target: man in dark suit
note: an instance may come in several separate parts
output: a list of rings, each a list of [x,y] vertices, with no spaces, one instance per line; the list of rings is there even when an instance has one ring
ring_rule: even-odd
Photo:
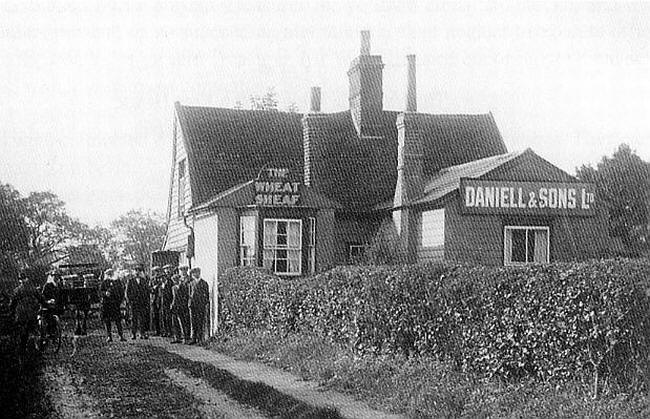
[[[161,335],[160,318],[160,303],[161,305],[159,289],[161,285],[162,271],[159,266],[152,267],[152,277],[149,284],[150,300],[150,331],[154,332],[156,336]]]
[[[196,267],[190,270],[190,275],[192,279],[190,283],[189,300],[188,304],[190,312],[191,326],[191,340],[190,344],[199,343],[203,341],[204,335],[204,326],[207,307],[209,300],[209,288],[207,282],[201,278],[201,272],[200,268]]]
[[[144,270],[140,265],[136,269],[135,275],[128,279],[126,290],[127,301],[131,307],[133,319],[132,320],[132,339],[136,339],[136,332],[139,332],[141,339],[147,339],[148,337],[146,331],[146,322],[145,318],[148,317],[148,310],[149,294],[147,280],[144,274]]]
[[[166,265],[159,291],[160,299],[160,319],[162,336],[171,337],[173,336],[172,323],[171,306],[173,297],[172,290],[173,284],[171,266],[168,270]]]

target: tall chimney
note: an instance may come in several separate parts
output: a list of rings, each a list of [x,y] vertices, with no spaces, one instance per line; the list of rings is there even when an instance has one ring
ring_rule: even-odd
[[[407,55],[408,68],[407,71],[407,83],[406,112],[417,112],[417,103],[416,80],[416,56],[411,54],[412,55]]]
[[[377,137],[382,135],[381,126],[383,119],[383,65],[380,55],[370,55],[370,31],[361,31],[361,38],[360,55],[353,60],[348,72],[349,80],[349,102],[352,119],[357,132],[360,137]]]
[[[311,88],[310,103],[310,113],[317,113],[321,111],[321,88],[316,86],[315,86]]]
[[[370,32],[367,30],[363,30],[365,31],[361,31],[361,38],[360,55],[370,55]]]

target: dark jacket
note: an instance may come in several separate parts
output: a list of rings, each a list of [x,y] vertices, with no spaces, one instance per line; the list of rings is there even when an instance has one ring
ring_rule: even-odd
[[[10,305],[14,318],[15,322],[24,324],[35,323],[40,307],[45,303],[38,289],[32,285],[29,281],[28,281],[15,288],[14,290]]]
[[[194,280],[190,286],[189,307],[194,310],[204,310],[209,302],[209,288],[207,282],[201,278],[197,279],[199,280]]]
[[[188,286],[184,281],[173,287],[173,297],[171,305],[171,312],[175,314],[181,314],[188,309],[188,305],[189,295]]]
[[[148,282],[147,278],[140,278],[139,284],[135,277],[133,277],[128,279],[126,290],[126,297],[128,302],[131,306],[131,310],[146,310],[148,306],[149,300],[149,291],[147,286]]]
[[[100,285],[100,290],[102,305],[102,316],[106,319],[119,318],[121,314],[120,307],[124,297],[124,289],[120,279],[105,279]]]
[[[43,286],[41,294],[45,302],[52,300],[54,300],[54,305],[48,308],[52,309],[53,313],[58,313],[62,312],[62,298],[60,286],[54,283],[50,282],[46,282]]]

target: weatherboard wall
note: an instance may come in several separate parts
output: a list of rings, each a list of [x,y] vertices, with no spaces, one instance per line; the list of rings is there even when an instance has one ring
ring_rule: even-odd
[[[168,223],[164,250],[182,251],[181,264],[184,260],[184,254],[186,250],[189,230],[184,223],[183,217],[179,215],[179,192],[185,195],[185,209],[190,208],[192,204],[190,180],[190,169],[187,163],[187,154],[184,143],[182,131],[179,129],[175,129],[174,144],[174,154],[170,190],[170,201],[168,205]],[[186,174],[185,186],[183,190],[179,191],[179,174],[178,170],[180,161],[186,160],[185,168]],[[176,123],[177,128],[179,123]]]

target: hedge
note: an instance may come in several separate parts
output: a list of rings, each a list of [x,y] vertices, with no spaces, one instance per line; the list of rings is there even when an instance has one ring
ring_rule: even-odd
[[[278,332],[315,333],[360,352],[394,353],[428,356],[453,362],[457,369],[482,377],[497,377],[504,380],[537,379],[593,379],[595,394],[601,389],[626,392],[648,387],[645,381],[650,370],[650,263],[646,260],[617,259],[613,260],[499,268],[440,265],[415,265],[375,267],[339,267],[308,279],[284,280],[261,270],[249,268],[233,268],[220,277],[221,309],[221,324],[226,331],[230,328],[265,329]]]

